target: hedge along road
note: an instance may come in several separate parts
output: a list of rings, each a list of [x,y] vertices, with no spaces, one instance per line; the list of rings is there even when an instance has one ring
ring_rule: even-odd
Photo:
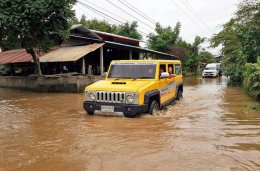
[[[114,170],[206,170],[218,170],[222,171],[229,170],[260,170],[260,113],[249,109],[248,105],[254,104],[239,88],[226,87],[226,78],[206,79],[191,77],[185,78],[184,99],[160,112],[158,116],[143,115],[139,118],[131,119],[119,117],[99,115],[87,116],[82,108],[83,94],[49,94],[0,89],[0,171],[18,170]]]

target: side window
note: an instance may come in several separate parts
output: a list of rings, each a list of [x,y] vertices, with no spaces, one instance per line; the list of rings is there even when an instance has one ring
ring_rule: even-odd
[[[159,78],[162,72],[166,72],[166,65],[165,64],[161,64],[160,67],[159,74]]]
[[[179,64],[175,64],[175,73],[176,75],[180,75],[181,73],[181,65]]]
[[[168,71],[170,75],[174,74],[174,65],[172,64],[168,64]]]

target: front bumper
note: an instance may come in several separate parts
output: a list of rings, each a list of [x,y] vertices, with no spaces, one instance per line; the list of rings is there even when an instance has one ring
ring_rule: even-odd
[[[141,105],[122,104],[112,103],[98,102],[94,102],[84,101],[83,104],[84,109],[88,112],[92,113],[97,110],[101,111],[101,107],[102,105],[107,106],[114,106],[114,112],[123,112],[124,115],[129,117],[133,117],[137,115],[137,114],[144,113],[148,111],[148,106],[147,104]]]
[[[202,73],[202,76],[205,77],[216,77],[217,75],[217,73]]]

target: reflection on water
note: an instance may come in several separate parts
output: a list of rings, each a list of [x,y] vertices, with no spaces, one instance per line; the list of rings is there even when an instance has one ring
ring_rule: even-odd
[[[239,88],[226,88],[226,78],[204,78],[190,77],[185,79],[184,99],[161,111],[158,117],[144,114],[140,118],[130,119],[119,116],[115,117],[100,114],[89,117],[82,108],[83,94],[49,94],[0,89],[0,170],[208,170],[260,170],[260,112],[250,110],[247,106],[254,102],[244,95]]]

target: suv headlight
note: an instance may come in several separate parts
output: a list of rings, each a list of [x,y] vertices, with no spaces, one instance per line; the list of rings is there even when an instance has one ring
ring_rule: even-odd
[[[126,103],[129,104],[138,104],[138,93],[126,93]]]
[[[92,91],[85,91],[85,100],[88,101],[95,101],[96,99],[96,93]]]
[[[94,92],[90,92],[88,95],[89,99],[92,101],[93,101],[97,98],[96,97]]]
[[[127,95],[126,97],[126,101],[129,103],[133,103],[134,101],[134,96],[130,94],[131,95]]]

